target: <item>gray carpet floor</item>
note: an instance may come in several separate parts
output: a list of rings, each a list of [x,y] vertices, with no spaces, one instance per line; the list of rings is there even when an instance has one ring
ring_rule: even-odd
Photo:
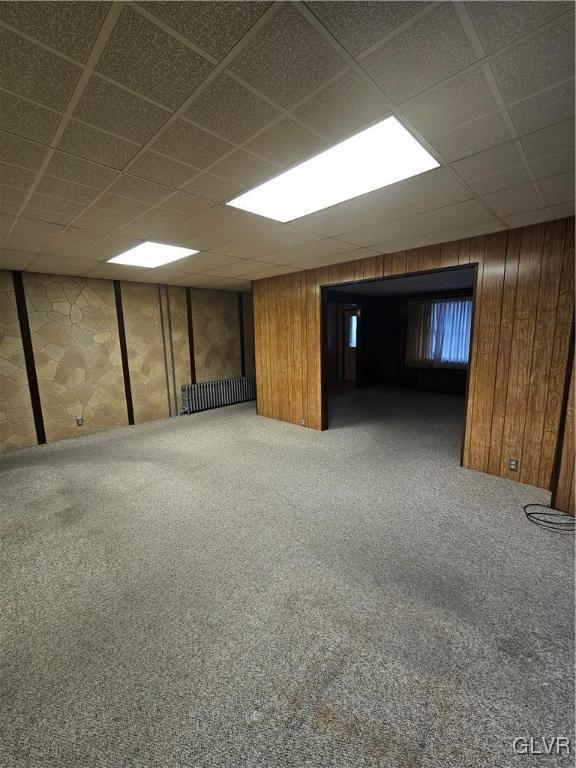
[[[28,449],[8,455],[2,460],[1,565],[0,765],[4,768],[175,768],[378,767],[387,768],[496,768],[571,765],[570,758],[515,756],[511,744],[515,736],[573,735],[573,538],[540,529],[525,521],[522,504],[548,500],[544,491],[459,468],[463,398],[385,388],[340,393],[331,404],[332,429],[320,433],[255,416],[253,403]]]

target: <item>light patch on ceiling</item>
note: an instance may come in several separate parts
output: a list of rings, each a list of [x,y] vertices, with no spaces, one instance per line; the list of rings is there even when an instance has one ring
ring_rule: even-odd
[[[439,163],[393,116],[382,121],[228,202],[228,205],[283,222],[287,222],[370,192],[438,167]]]
[[[187,256],[197,254],[197,250],[150,241],[147,241],[122,253],[108,260],[110,263],[114,263],[133,266],[149,268],[154,268],[183,258]]]

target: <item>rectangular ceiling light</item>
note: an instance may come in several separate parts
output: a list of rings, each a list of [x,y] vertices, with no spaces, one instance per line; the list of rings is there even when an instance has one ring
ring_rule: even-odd
[[[436,168],[440,165],[421,144],[392,116],[382,121],[228,202],[228,205],[283,222],[292,220]]]
[[[199,252],[196,250],[149,241],[147,241],[126,251],[108,260],[111,264],[112,263],[149,268],[154,268],[183,258]]]

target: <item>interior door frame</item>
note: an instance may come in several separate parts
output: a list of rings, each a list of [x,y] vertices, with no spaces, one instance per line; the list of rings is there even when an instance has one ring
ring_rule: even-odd
[[[327,315],[328,291],[336,287],[345,286],[350,286],[352,293],[354,286],[370,283],[438,273],[445,273],[453,271],[474,268],[474,276],[472,296],[472,305],[471,328],[469,347],[469,361],[466,379],[465,406],[464,418],[461,441],[460,460],[460,466],[464,465],[464,451],[469,408],[470,372],[476,352],[475,333],[475,320],[478,274],[478,262],[472,262],[467,264],[456,265],[427,270],[421,270],[358,280],[324,284],[320,284],[320,308],[321,322],[320,349],[321,363],[320,367],[321,383],[320,389],[321,397],[321,430],[329,429],[327,360]]]

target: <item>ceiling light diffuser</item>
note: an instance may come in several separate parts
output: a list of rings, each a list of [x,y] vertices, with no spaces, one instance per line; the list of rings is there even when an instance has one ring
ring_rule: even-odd
[[[150,241],[146,241],[132,248],[127,251],[108,260],[111,264],[112,263],[149,268],[153,268],[184,258],[184,257],[198,253],[197,250]]]
[[[393,116],[382,121],[228,202],[228,205],[283,222],[289,221],[356,197],[438,167],[439,163]]]

